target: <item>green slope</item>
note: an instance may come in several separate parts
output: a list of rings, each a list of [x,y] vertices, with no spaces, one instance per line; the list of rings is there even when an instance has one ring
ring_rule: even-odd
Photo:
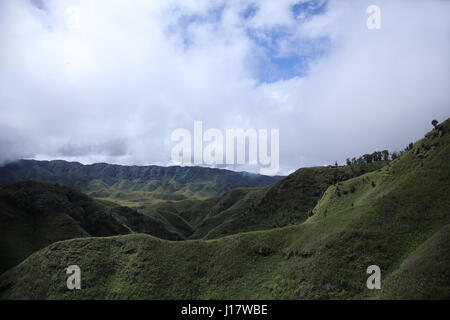
[[[179,240],[184,237],[173,230],[168,230],[166,224],[162,221],[145,216],[132,209],[97,201],[73,189],[59,185],[32,181],[27,181],[8,185],[0,189],[0,273],[19,263],[33,252],[57,241],[74,238],[96,236],[109,236],[139,232],[143,232],[168,239]]]
[[[389,275],[385,281],[386,285],[380,293],[379,297],[385,299],[441,299],[450,297],[450,267],[450,225],[446,225],[432,236],[409,255],[402,263],[399,268]]]
[[[263,230],[295,224],[305,221],[325,190],[334,183],[348,179],[378,169],[387,164],[384,160],[367,164],[356,164],[349,166],[337,168],[320,167],[299,169],[294,173],[269,186],[260,188],[238,188],[227,192],[219,197],[202,200],[169,201],[141,207],[140,211],[150,216],[164,216],[168,214],[177,215],[191,226],[192,230],[191,239],[211,239],[242,232]]]
[[[309,168],[302,168],[285,178],[259,191],[250,192],[232,206],[209,218],[205,219],[199,227],[194,236],[210,239],[241,232],[263,230],[300,223],[306,220],[317,202],[325,191],[331,184],[378,169],[388,162],[381,161],[368,164],[347,166],[338,168],[319,167]]]
[[[26,298],[63,298],[67,299],[102,298],[236,298],[295,299],[378,298],[382,297],[401,298],[431,298],[450,299],[448,271],[449,267],[448,226],[450,222],[450,162],[450,135],[449,120],[434,130],[403,156],[382,169],[343,181],[337,181],[328,188],[308,219],[300,224],[276,229],[238,234],[213,240],[194,240],[178,242],[165,241],[146,235],[130,235],[105,238],[86,238],[57,242],[33,254],[22,263],[0,276],[0,297],[9,299]],[[77,291],[66,290],[66,276],[64,270],[70,264],[80,265],[82,272],[82,289]],[[366,267],[375,264],[381,267],[382,273],[382,291],[376,292],[366,289]]]

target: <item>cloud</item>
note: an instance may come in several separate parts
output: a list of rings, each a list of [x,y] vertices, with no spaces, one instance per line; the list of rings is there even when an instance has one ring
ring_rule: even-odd
[[[103,161],[130,164],[170,164],[171,132],[179,127],[192,130],[193,120],[202,120],[206,129],[249,128],[280,128],[280,158],[282,173],[303,166],[326,164],[379,149],[399,150],[429,130],[431,119],[443,120],[449,116],[450,54],[450,3],[446,1],[377,1],[382,13],[382,29],[374,32],[366,28],[366,8],[371,3],[364,1],[162,1],[113,1],[7,0],[0,3],[0,118],[0,161],[23,157],[77,160],[84,162]],[[69,7],[80,8],[79,28],[68,28]]]

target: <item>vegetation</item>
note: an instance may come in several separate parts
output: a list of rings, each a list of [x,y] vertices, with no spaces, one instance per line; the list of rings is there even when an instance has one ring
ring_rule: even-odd
[[[204,237],[208,239],[216,238],[235,233],[268,229],[301,223],[307,219],[310,213],[322,195],[330,185],[382,167],[382,163],[377,164],[366,164],[349,167],[330,168],[324,167],[302,168],[285,178],[263,189],[255,190],[222,211],[216,210],[199,225],[193,237],[199,238]]]
[[[281,178],[226,170],[197,167],[184,167],[174,166],[170,167],[150,166],[124,166],[101,163],[86,166],[76,162],[68,162],[60,160],[52,161],[21,160],[0,167],[0,186],[15,182],[30,180],[58,183],[85,192],[93,197],[100,198],[131,206],[153,203],[164,200],[203,199],[220,195],[229,190],[240,187],[261,187],[277,181]]]
[[[32,181],[26,181],[12,184],[0,189],[0,273],[15,265],[16,265],[32,253],[54,242],[73,238],[97,236],[108,236],[132,233],[145,233],[171,240],[178,240],[184,237],[173,230],[167,229],[164,221],[148,217],[132,209],[114,204],[97,201],[73,189],[59,185]]]
[[[440,123],[436,120],[434,120],[431,122],[435,129],[438,129],[438,123]]]
[[[277,222],[285,215],[288,222],[292,213],[298,224],[267,230],[248,232],[207,240],[167,241],[143,234],[133,234],[109,237],[89,237],[56,242],[33,254],[20,264],[0,276],[0,298],[7,299],[131,299],[210,299],[375,299],[379,298],[450,299],[449,263],[450,215],[450,162],[450,121],[447,120],[410,147],[398,158],[375,170],[358,171],[357,167],[347,166],[343,168],[316,168],[302,169],[273,185],[263,189],[239,189],[211,201],[210,205],[221,213],[231,210],[234,205],[247,206],[257,220],[261,214],[278,215]],[[175,213],[193,226],[199,226],[217,211],[201,209],[198,218],[195,213],[201,202],[189,201],[184,204],[189,210]],[[82,271],[82,290],[67,291],[65,268],[72,264],[79,265]],[[366,268],[374,263],[382,269],[382,290],[368,290],[366,286]],[[313,202],[314,197],[321,198],[302,219],[293,209]],[[179,210],[173,204],[161,204],[160,210]],[[321,188],[314,188],[303,180],[308,178]],[[234,226],[240,228],[239,221],[246,225],[245,217],[241,216]],[[216,235],[226,230],[220,223]],[[264,219],[255,223],[270,226]],[[364,167],[381,161],[364,162]],[[297,199],[296,195],[306,195],[304,200]],[[212,238],[213,228],[205,236]]]
[[[160,202],[156,204],[142,206],[137,210],[151,217],[162,219],[166,217],[172,218],[176,216],[183,221],[183,230],[177,230],[190,239],[211,239],[242,232],[263,230],[295,224],[302,222],[306,219],[325,190],[333,184],[380,168],[387,163],[381,161],[376,163],[370,163],[356,164],[348,167],[330,168],[325,167],[303,168],[298,170],[289,176],[273,184],[263,188],[238,188],[227,192],[219,197],[202,200],[189,200]],[[190,226],[191,233],[189,234],[185,224]]]

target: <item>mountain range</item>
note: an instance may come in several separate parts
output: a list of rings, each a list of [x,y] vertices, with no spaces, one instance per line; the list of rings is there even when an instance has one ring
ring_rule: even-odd
[[[57,183],[77,189],[95,197],[122,201],[130,205],[137,202],[150,202],[160,200],[202,199],[220,195],[224,192],[239,187],[257,187],[264,186],[279,180],[282,176],[267,176],[244,172],[238,172],[227,170],[201,167],[159,166],[126,166],[101,163],[86,165],[76,162],[69,162],[61,160],[50,161],[20,160],[8,164],[0,168],[0,186],[13,182],[29,180],[34,180]]]
[[[58,161],[54,162],[20,161],[0,168],[0,200],[1,260],[4,273],[0,277],[0,298],[5,299],[392,299],[450,299],[450,293],[450,120],[446,120],[425,135],[423,139],[411,144],[399,158],[391,161],[373,161],[342,166],[302,168],[286,177],[265,177],[227,172],[224,176],[213,169],[189,168],[123,167],[103,164],[88,166]],[[82,289],[71,291],[66,288],[66,267],[77,264],[82,272]],[[378,265],[382,273],[382,290],[367,290],[367,266]]]

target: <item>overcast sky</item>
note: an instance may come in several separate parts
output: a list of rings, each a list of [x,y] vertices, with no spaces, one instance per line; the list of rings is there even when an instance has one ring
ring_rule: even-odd
[[[280,174],[300,167],[327,164],[377,150],[401,150],[410,142],[420,138],[431,128],[431,119],[445,120],[450,114],[450,2],[439,0],[304,1],[286,0],[254,1],[160,0],[1,0],[0,5],[0,161],[22,158],[74,160],[84,163],[105,162],[136,165],[154,164],[169,165],[172,147],[171,134],[177,128],[193,129],[194,120],[202,120],[204,128],[280,129]],[[381,7],[381,30],[368,30],[366,8],[372,3]],[[74,8],[80,12],[79,26],[74,19]],[[252,167],[240,167],[236,170],[258,170]]]

